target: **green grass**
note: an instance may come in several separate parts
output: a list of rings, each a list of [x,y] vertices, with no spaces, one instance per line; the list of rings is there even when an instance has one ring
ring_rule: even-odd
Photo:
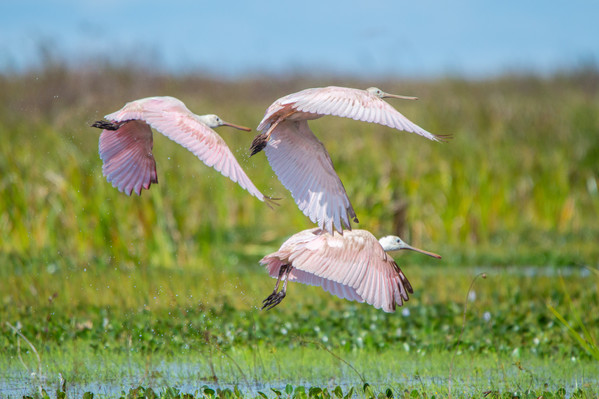
[[[597,221],[598,215],[599,104],[595,72],[584,72],[548,79],[509,77],[493,81],[377,82],[387,90],[420,96],[419,102],[393,102],[406,116],[434,133],[453,135],[453,140],[441,145],[410,134],[342,118],[322,118],[311,125],[328,149],[361,221],[359,226],[380,235],[397,232],[412,243],[440,251],[450,263],[477,264],[595,265],[599,258]],[[0,186],[4,195],[0,201],[2,251],[24,257],[45,252],[77,259],[83,263],[99,258],[111,263],[171,266],[203,260],[208,264],[220,264],[234,253],[245,253],[247,247],[278,246],[285,237],[312,225],[299,211],[270,168],[262,153],[248,160],[247,150],[254,134],[219,129],[256,185],[268,195],[285,198],[274,212],[167,139],[157,134],[155,148],[160,183],[140,197],[125,198],[103,179],[97,151],[98,130],[87,125],[121,106],[127,101],[149,95],[173,95],[181,98],[197,113],[214,112],[237,123],[255,127],[269,104],[277,97],[301,88],[332,83],[361,87],[372,82],[275,81],[217,82],[202,78],[161,76],[113,69],[71,71],[56,67],[23,76],[0,77],[0,135]]]
[[[273,396],[270,387],[283,391],[286,386],[328,387],[330,391],[339,385],[346,392],[352,385],[357,391],[367,382],[373,390],[380,391],[390,388],[398,395],[415,390],[428,396],[447,397],[448,390],[450,354],[445,352],[425,355],[413,352],[386,352],[374,357],[364,352],[344,355],[344,360],[351,364],[355,370],[336,358],[311,347],[296,349],[282,348],[276,351],[260,346],[250,351],[246,349],[228,351],[225,357],[219,351],[179,354],[172,356],[141,356],[137,354],[124,354],[108,357],[77,346],[80,359],[74,362],[62,352],[54,352],[47,362],[47,370],[60,371],[70,392],[90,390],[115,396],[121,392],[141,385],[159,390],[170,385],[191,394],[204,385],[223,388],[236,386],[248,396],[254,397],[257,390],[265,391]],[[597,394],[596,384],[598,366],[574,360],[563,364],[558,370],[550,360],[532,359],[524,362],[495,356],[481,357],[462,354],[453,363],[452,392],[456,397],[483,397],[483,392],[546,391],[554,392],[564,387],[569,395],[578,389]],[[46,388],[58,386],[59,377],[47,374]],[[24,375],[25,380],[31,377]]]
[[[599,345],[597,344],[597,340],[592,331],[586,325],[582,318],[581,313],[584,309],[578,309],[573,303],[568,292],[569,289],[566,286],[563,280],[561,280],[565,295],[565,302],[569,305],[568,314],[569,314],[568,318],[573,320],[571,322],[566,319],[563,314],[558,311],[550,304],[547,306],[552,313],[568,330],[573,339],[590,355],[596,360],[599,361]],[[599,270],[590,268],[590,271],[594,273],[599,287]]]
[[[583,70],[543,79],[530,76],[508,76],[488,81],[364,82],[299,78],[287,80],[267,79],[221,82],[202,77],[157,75],[141,70],[106,67],[72,71],[57,64],[23,75],[0,76],[0,345],[3,349],[0,370],[25,374],[18,353],[31,370],[37,366],[34,355],[4,322],[17,326],[39,351],[48,388],[61,372],[69,383],[101,393],[95,382],[114,383],[125,369],[124,392],[139,384],[159,390],[183,380],[160,368],[167,362],[190,367],[193,389],[218,381],[252,391],[255,381],[280,390],[289,384],[333,389],[336,384],[366,397],[362,380],[339,356],[362,374],[378,396],[391,388],[397,398],[404,393],[443,397],[449,395],[447,367],[454,358],[454,396],[483,396],[484,391],[540,394],[546,387],[557,398],[564,386],[570,396],[579,387],[591,398],[597,361],[572,338],[547,305],[569,321],[575,308],[575,327],[589,337],[599,337],[599,287],[583,266],[599,265],[599,73]],[[155,139],[159,183],[140,197],[122,195],[103,179],[97,149],[99,132],[88,125],[131,100],[152,95],[175,95],[196,113],[215,113],[232,122],[255,127],[269,104],[278,97],[300,89],[330,84],[358,87],[378,86],[387,91],[421,97],[418,102],[392,102],[410,119],[433,133],[454,135],[450,143],[434,143],[414,135],[340,118],[323,118],[310,124],[328,149],[360,220],[359,226],[379,235],[398,234],[411,243],[444,255],[440,262],[410,253],[396,258],[416,290],[406,307],[410,314],[388,314],[329,296],[316,288],[291,285],[287,299],[271,312],[257,309],[274,285],[257,261],[276,248],[290,235],[311,226],[274,175],[263,154],[248,159],[247,151],[254,134],[218,129],[258,188],[271,197],[285,197],[274,211],[158,133]],[[477,280],[461,334],[465,298],[473,277],[485,271],[488,278]]]
[[[453,394],[458,397],[490,391],[538,390],[580,387],[594,391],[599,364],[570,338],[567,331],[545,306],[550,301],[564,314],[573,306],[586,309],[581,321],[597,334],[599,308],[594,282],[578,269],[563,269],[564,281],[571,295],[569,303],[557,279],[558,269],[487,268],[407,266],[403,268],[417,290],[405,307],[410,313],[386,314],[366,306],[331,297],[314,287],[291,284],[287,298],[275,309],[264,313],[256,308],[274,285],[257,267],[255,273],[238,276],[234,271],[208,276],[193,270],[152,269],[116,270],[97,265],[82,272],[55,265],[35,273],[25,267],[3,270],[4,320],[11,320],[38,349],[47,386],[56,386],[59,373],[69,382],[72,391],[104,388],[119,392],[138,385],[161,387],[239,386],[244,393],[252,390],[254,385],[280,387],[286,384],[326,387],[331,379],[345,388],[369,382],[375,389],[402,387],[447,396],[449,379],[448,368],[452,365]],[[7,375],[21,375],[21,381],[31,380],[19,360],[18,338],[8,327],[1,326],[0,343],[6,354],[0,365]],[[483,270],[488,276],[475,282],[462,328],[464,303],[471,279]],[[36,357],[22,341],[20,353],[31,371],[37,368]]]

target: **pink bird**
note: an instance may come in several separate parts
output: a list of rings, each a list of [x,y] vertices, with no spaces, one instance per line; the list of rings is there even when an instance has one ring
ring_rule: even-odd
[[[386,236],[378,240],[368,231],[356,229],[341,234],[330,234],[318,228],[314,228],[297,233],[284,242],[278,251],[264,257],[259,263],[265,265],[270,276],[277,279],[273,293],[263,301],[263,309],[271,309],[280,303],[286,295],[287,281],[297,281],[304,284],[318,286],[338,297],[352,301],[365,302],[377,308],[381,308],[386,312],[394,312],[396,305],[402,306],[403,302],[408,300],[408,293],[414,293],[411,285],[395,261],[386,252],[405,249],[419,252],[440,259],[439,255],[410,246],[396,236]],[[282,279],[284,288],[277,292]]]
[[[223,121],[217,116],[212,114],[200,116],[193,114],[182,101],[172,97],[164,97],[149,97],[127,103],[123,108],[104,117],[109,121],[97,121],[91,126],[103,129],[99,141],[99,153],[103,163],[102,170],[108,181],[120,191],[128,195],[134,192],[140,196],[142,189],[149,189],[152,183],[157,183],[156,163],[152,151],[153,146],[152,127],[189,150],[208,166],[212,167],[239,185],[260,200],[270,205],[272,198],[266,197],[257,189],[241,167],[224,141],[212,128],[227,126],[246,131],[252,129]]]
[[[435,141],[445,140],[446,136],[434,135],[414,124],[382,99],[387,98],[414,99],[417,98],[389,94],[373,87],[364,90],[331,86],[322,88],[312,88],[288,95],[277,100],[268,108],[258,128],[262,133],[255,137],[250,150],[252,156],[264,149],[270,165],[282,183],[291,193],[300,210],[321,228],[331,233],[335,230],[342,233],[344,228],[351,230],[350,218],[358,222],[356,215],[341,181],[334,169],[332,161],[324,146],[315,136],[309,127],[307,121],[329,115],[351,118],[357,120],[376,123],[400,130],[415,133]]]

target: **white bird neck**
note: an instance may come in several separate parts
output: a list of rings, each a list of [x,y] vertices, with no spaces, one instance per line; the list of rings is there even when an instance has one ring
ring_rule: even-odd
[[[197,120],[211,128],[215,128],[221,126],[220,119],[217,115],[212,114],[208,114],[206,115],[196,115]]]
[[[396,251],[405,248],[405,244],[399,237],[395,236],[386,236],[379,239],[379,242],[383,248],[386,252],[392,251]]]

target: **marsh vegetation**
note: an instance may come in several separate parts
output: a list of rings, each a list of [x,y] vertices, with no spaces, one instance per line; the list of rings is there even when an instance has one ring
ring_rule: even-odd
[[[287,301],[268,313],[257,310],[274,284],[257,261],[277,248],[287,236],[312,226],[296,207],[262,155],[247,157],[253,133],[218,129],[256,186],[266,195],[285,198],[273,211],[168,139],[154,135],[159,183],[139,197],[122,195],[103,179],[97,151],[98,131],[89,124],[133,99],[157,94],[179,97],[195,113],[215,113],[232,122],[255,127],[269,104],[282,95],[308,87],[330,85],[370,87],[374,82],[302,78],[219,81],[204,77],[159,75],[135,68],[106,67],[71,70],[58,64],[22,75],[0,75],[0,321],[0,342],[5,390],[0,396],[35,393],[39,382],[28,375],[19,358],[32,370],[37,367],[34,353],[4,322],[18,327],[40,353],[44,387],[53,394],[61,374],[73,392],[91,391],[113,397],[141,385],[163,394],[176,385],[199,397],[219,388],[259,396],[258,390],[271,396],[293,396],[301,385],[305,395],[348,393],[368,397],[364,382],[375,395],[426,397],[503,395],[520,391],[520,398],[539,394],[597,396],[599,367],[591,352],[577,342],[549,308],[548,303],[574,326],[586,326],[591,341],[599,338],[599,281],[587,267],[599,265],[599,74],[591,69],[548,77],[508,76],[486,81],[445,80],[375,82],[387,91],[420,97],[418,102],[392,102],[408,118],[433,133],[454,135],[449,143],[433,143],[414,135],[341,118],[325,118],[312,122],[312,128],[328,149],[363,227],[378,235],[397,234],[413,244],[442,254],[442,262],[408,254],[395,257],[416,290],[406,307],[391,315],[336,298],[315,288],[290,284]],[[472,279],[484,271],[488,278],[476,280],[469,294]],[[19,380],[20,392],[10,383]]]

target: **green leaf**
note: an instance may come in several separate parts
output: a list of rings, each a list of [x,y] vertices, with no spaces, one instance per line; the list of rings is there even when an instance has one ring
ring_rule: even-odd
[[[599,360],[599,347],[594,338],[588,330],[575,308],[573,306],[572,301],[564,281],[560,275],[560,280],[564,293],[566,302],[569,304],[570,313],[575,322],[572,323],[568,322],[552,305],[547,304],[548,308],[553,314],[567,329],[569,333],[578,343],[583,349],[597,360]],[[580,329],[582,331],[582,335],[578,332],[576,328]]]
[[[166,399],[176,399],[180,398],[180,392],[177,388],[173,387],[167,387],[165,390],[165,392],[163,398]],[[142,390],[144,389],[140,387]]]
[[[374,392],[368,383],[364,383],[363,388],[365,396],[365,397],[370,399],[375,398]]]

